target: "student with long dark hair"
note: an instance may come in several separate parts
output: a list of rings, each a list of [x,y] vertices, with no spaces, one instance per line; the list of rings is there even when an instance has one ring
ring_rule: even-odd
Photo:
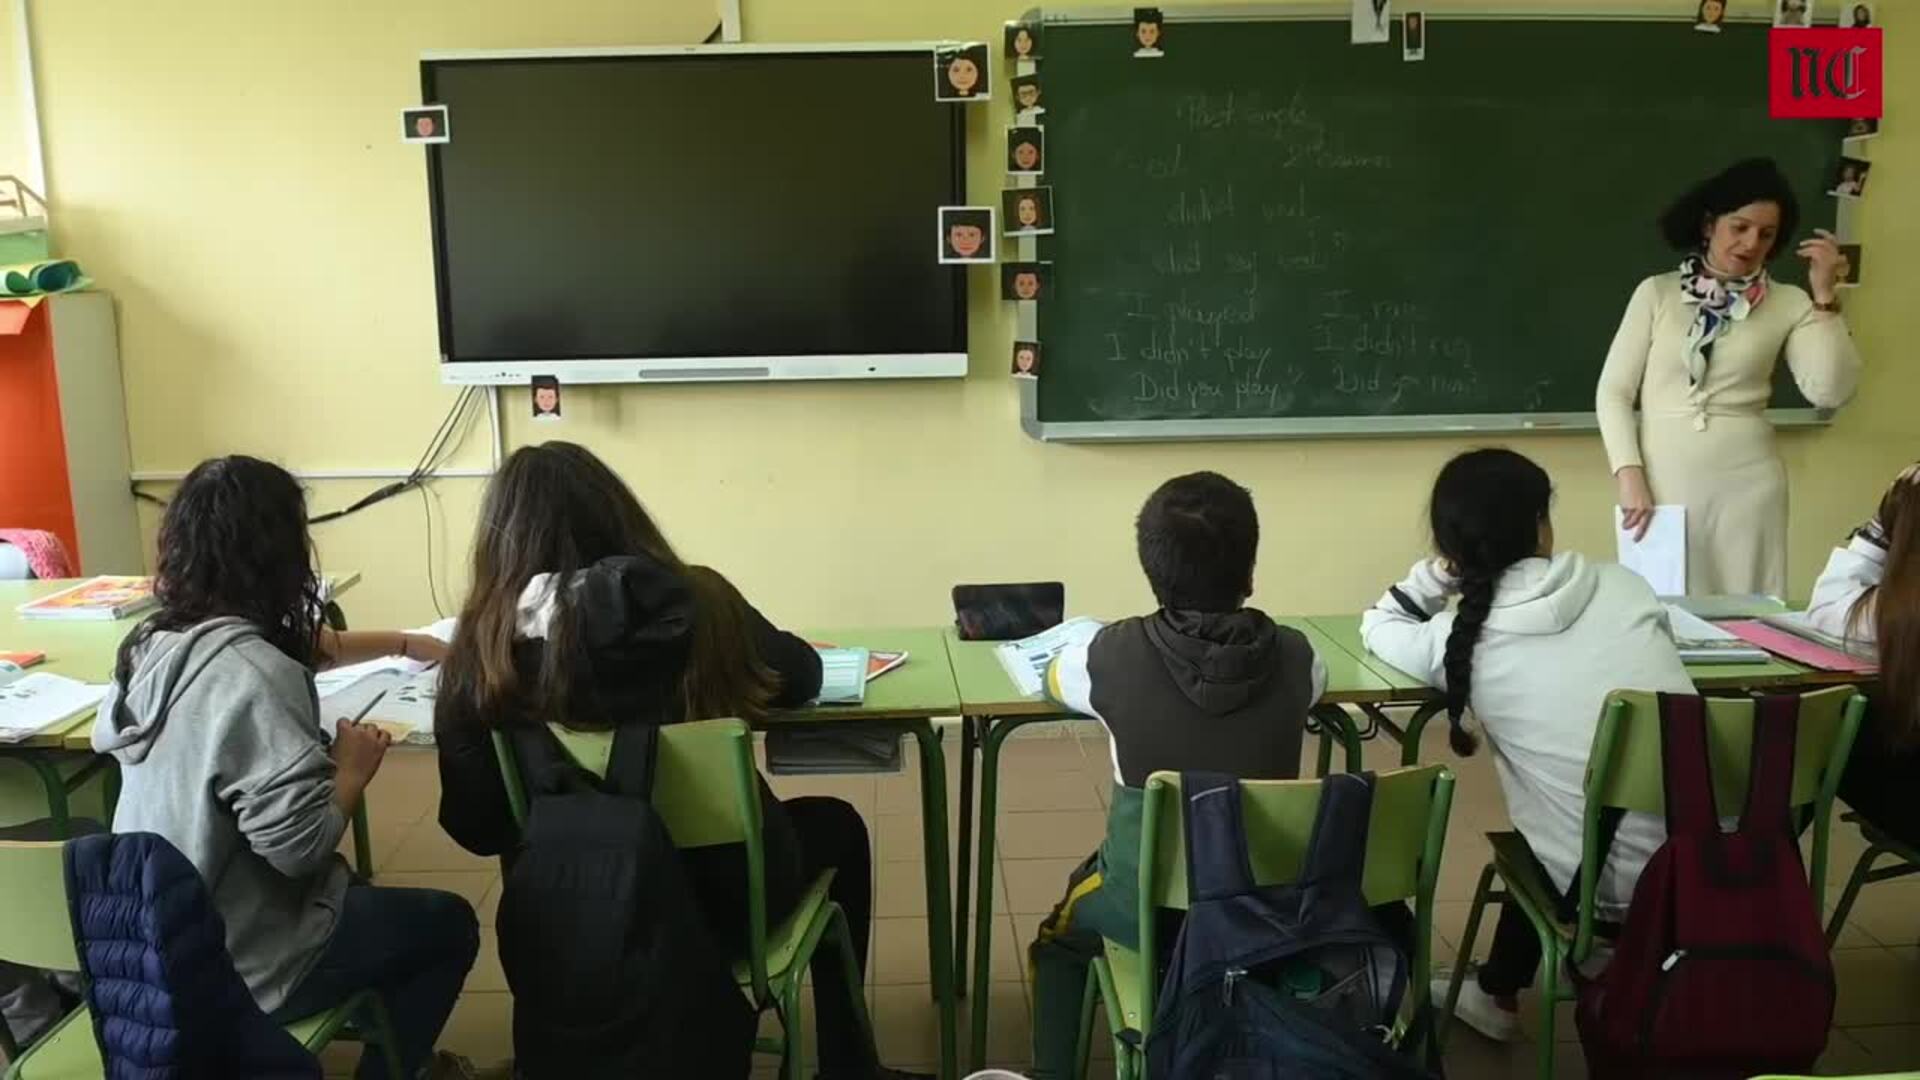
[[[805,641],[777,629],[716,572],[684,563],[626,484],[590,451],[568,442],[518,449],[495,475],[482,503],[470,585],[436,701],[435,722],[442,789],[439,820],[450,836],[475,855],[510,855],[518,839],[489,736],[495,730],[528,726],[593,731],[728,716],[761,720],[769,710],[806,703],[820,692],[820,657]],[[777,801],[761,782],[768,922],[775,925],[792,911],[804,884],[828,866],[836,871],[830,894],[846,911],[858,969],[864,973],[871,907],[871,856],[865,824],[851,804],[830,797]],[[880,1065],[851,1002],[864,988],[847,986],[838,952],[823,941],[812,966],[823,1078],[904,1077]],[[737,844],[681,852],[693,891],[714,938],[735,955],[745,949],[747,909],[745,855]]]
[[[1834,551],[1816,584],[1807,616],[1816,628],[1845,640],[1853,650],[1877,652],[1880,668],[1879,690],[1873,697],[1869,721],[1857,742],[1838,790],[1842,798],[1870,821],[1908,844],[1920,844],[1920,802],[1913,798],[1913,787],[1920,778],[1920,463],[1908,466],[1885,491],[1874,519],[1856,531],[1847,545]]]
[[[1554,552],[1550,478],[1535,462],[1507,449],[1481,449],[1462,454],[1443,467],[1432,492],[1429,515],[1436,556],[1418,563],[1363,616],[1363,636],[1370,651],[1445,690],[1450,744],[1462,756],[1474,753],[1478,741],[1465,722],[1469,709],[1490,745],[1510,818],[1557,889],[1570,891],[1581,858],[1584,771],[1606,695],[1621,688],[1693,693],[1660,603],[1644,580],[1619,566],[1591,564],[1576,552]],[[1503,906],[1488,958],[1462,988],[1459,1017],[1492,1039],[1518,1038],[1517,993],[1531,983],[1541,957],[1534,931],[1516,908]],[[1643,865],[1664,840],[1663,824],[1651,815],[1628,814],[1617,831],[1597,888],[1601,914],[1611,921],[1623,915]]]
[[[124,783],[112,823],[116,832],[157,832],[197,867],[224,922],[234,965],[263,1010],[285,1022],[333,1007],[363,988],[379,989],[391,1015],[405,1076],[469,1076],[471,1065],[432,1051],[478,950],[477,920],[466,900],[448,892],[355,884],[336,848],[388,745],[382,731],[341,718],[326,740],[312,682],[314,668],[388,654],[434,657],[440,645],[428,637],[389,633],[334,633],[323,628],[302,489],[287,472],[267,462],[235,455],[206,461],[189,473],[169,504],[159,530],[155,590],[160,607],[125,639],[91,739],[95,750],[117,758]],[[362,1054],[359,1077],[387,1077],[383,1052],[371,1047]]]

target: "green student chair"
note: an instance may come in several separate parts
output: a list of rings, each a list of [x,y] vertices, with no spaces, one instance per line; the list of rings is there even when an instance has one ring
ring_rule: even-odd
[[[780,1037],[756,1039],[755,1051],[782,1054],[785,1080],[802,1080],[805,1028],[800,996],[802,980],[823,937],[831,935],[840,947],[855,1011],[870,1042],[872,1034],[845,914],[827,895],[834,873],[826,871],[808,885],[792,914],[777,927],[767,926],[761,812],[750,732],[744,720],[721,718],[660,727],[652,802],[678,848],[694,848],[736,843],[745,846],[747,867],[749,953],[735,964],[734,977],[761,1013],[777,1004],[784,1029]],[[612,754],[612,732],[577,733],[555,725],[552,729],[568,753],[587,771],[603,777]],[[527,812],[526,790],[509,737],[497,730],[492,737],[515,823],[524,829]]]
[[[1586,963],[1594,948],[1597,884],[1606,854],[1600,850],[1601,814],[1607,806],[1665,817],[1658,697],[1650,691],[1622,691],[1609,695],[1595,734],[1586,775],[1582,850],[1575,922],[1560,921],[1556,892],[1519,831],[1488,833],[1493,858],[1480,875],[1440,1022],[1444,1041],[1487,903],[1515,904],[1530,922],[1542,946],[1538,1075],[1545,1080],[1554,1075],[1556,1005],[1575,1000],[1575,989],[1562,971]],[[1810,813],[1814,842],[1808,868],[1817,913],[1823,904],[1832,802],[1866,703],[1852,686],[1838,686],[1800,697],[1791,802],[1798,813]],[[1723,810],[1744,806],[1751,756],[1756,698],[1707,698],[1708,745],[1714,780],[1715,805]]]
[[[66,889],[62,842],[0,842],[0,912],[0,959],[31,968],[63,972],[79,972],[81,965],[74,939]],[[4,1024],[0,1024],[0,1042],[9,1062],[4,1080],[79,1080],[106,1076],[89,1009],[84,1004],[60,1020],[32,1044],[22,1049],[13,1046]],[[286,1026],[288,1033],[314,1054],[336,1039],[353,1039],[391,1048],[396,1046],[385,1004],[376,992],[363,991],[325,1012]],[[387,1053],[390,1080],[404,1080],[396,1057]],[[365,1017],[371,1030],[363,1034],[347,1025],[358,1016]]]
[[[1837,941],[1861,889],[1866,885],[1920,873],[1920,850],[1895,838],[1858,813],[1849,812],[1842,815],[1841,821],[1857,825],[1868,846],[1856,862],[1827,926],[1826,935],[1830,947]],[[1897,861],[1877,869],[1873,865],[1884,855],[1891,855]]]
[[[1155,915],[1159,909],[1185,910],[1188,905],[1182,795],[1178,773],[1156,772],[1147,780],[1141,828],[1138,951],[1108,941],[1094,961],[1082,1007],[1079,1069],[1083,1073],[1091,1038],[1096,997],[1104,1005],[1119,1080],[1136,1080],[1144,1074],[1146,1039],[1152,1023],[1157,975],[1144,958],[1158,956]],[[1369,821],[1363,890],[1370,906],[1412,899],[1416,934],[1399,1038],[1427,1003],[1434,894],[1445,841],[1455,780],[1443,765],[1428,765],[1379,774]],[[1298,873],[1307,850],[1324,780],[1242,781],[1243,814],[1254,878],[1258,884],[1287,883]]]

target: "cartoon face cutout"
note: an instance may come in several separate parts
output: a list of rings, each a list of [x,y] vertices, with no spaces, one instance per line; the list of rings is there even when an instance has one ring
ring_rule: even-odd
[[[948,232],[948,243],[953,252],[963,258],[972,258],[980,252],[985,240],[985,232],[978,224],[959,222],[951,225]]]
[[[954,56],[947,64],[946,74],[949,87],[956,96],[971,96],[979,85],[980,79],[979,67],[972,58],[964,54]]]
[[[1017,168],[1023,171],[1033,171],[1038,167],[1041,157],[1040,148],[1033,143],[1028,141],[1022,141],[1015,144],[1012,159]]]
[[[1031,197],[1025,197],[1016,201],[1016,219],[1020,226],[1027,228],[1032,228],[1038,226],[1040,222],[1040,213],[1038,199]]]
[[[1031,59],[1034,53],[1035,43],[1031,28],[1025,25],[1019,25],[1014,28],[1010,39],[1011,47],[1010,51],[1012,56],[1018,59]]]
[[[1041,88],[1037,78],[1024,77],[1014,83],[1014,92],[1017,105],[1024,110],[1039,108],[1042,101]]]
[[[1013,281],[1013,290],[1016,297],[1022,300],[1031,300],[1037,298],[1040,290],[1039,276],[1036,272],[1028,270],[1015,273]]]

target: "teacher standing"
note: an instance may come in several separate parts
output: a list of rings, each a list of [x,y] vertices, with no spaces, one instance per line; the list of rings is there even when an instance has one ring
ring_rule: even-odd
[[[1647,278],[1635,289],[1598,381],[1595,406],[1627,529],[1643,536],[1655,503],[1686,507],[1688,593],[1787,595],[1787,476],[1766,416],[1775,366],[1782,353],[1801,392],[1816,407],[1839,408],[1853,395],[1862,362],[1840,313],[1837,288],[1843,259],[1832,234],[1821,229],[1797,246],[1808,265],[1809,289],[1771,280],[1765,267],[1797,229],[1800,208],[1788,182],[1769,158],[1739,162],[1684,193],[1659,219],[1662,236],[1686,257],[1678,270]]]

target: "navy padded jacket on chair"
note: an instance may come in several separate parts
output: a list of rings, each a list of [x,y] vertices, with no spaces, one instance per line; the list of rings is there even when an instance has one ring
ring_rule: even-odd
[[[224,924],[194,866],[166,840],[150,833],[86,836],[65,845],[68,900],[95,1033],[109,1080],[186,1080],[190,1078],[319,1079],[320,1062],[277,1024],[265,1017],[235,969],[224,943]]]

